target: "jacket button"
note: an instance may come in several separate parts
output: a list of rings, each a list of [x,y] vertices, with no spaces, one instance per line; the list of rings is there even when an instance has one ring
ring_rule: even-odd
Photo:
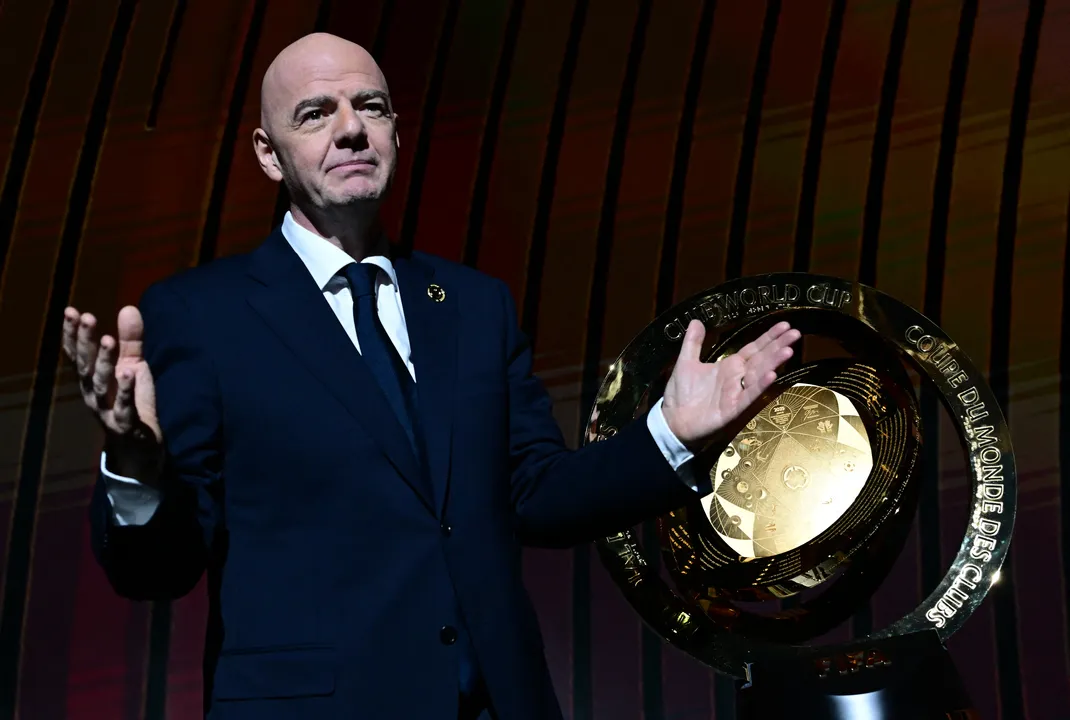
[[[450,525],[443,522],[440,527],[442,533],[445,537],[449,537],[452,533],[452,529]]]
[[[440,640],[445,645],[453,645],[457,639],[457,630],[453,627],[448,625],[441,628],[440,633]]]

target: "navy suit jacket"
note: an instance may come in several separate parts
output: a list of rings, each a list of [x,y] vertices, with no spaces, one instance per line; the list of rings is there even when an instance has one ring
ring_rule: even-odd
[[[161,506],[143,526],[116,526],[100,479],[91,510],[96,556],[118,594],[135,599],[173,599],[188,593],[206,572],[210,611],[205,662],[205,713],[214,720],[294,718],[457,718],[457,645],[449,643],[453,626],[467,626],[495,713],[502,720],[560,718],[535,613],[522,583],[521,546],[565,547],[617,531],[693,499],[639,418],[612,438],[577,451],[567,449],[551,411],[550,399],[531,371],[531,352],[517,325],[515,306],[505,285],[469,268],[419,253],[395,259],[418,384],[420,420],[426,437],[428,486],[401,425],[309,273],[278,229],[252,254],[221,259],[154,284],[142,297],[146,358],[153,372],[167,455]],[[446,298],[436,303],[427,291],[432,282],[444,288]]]

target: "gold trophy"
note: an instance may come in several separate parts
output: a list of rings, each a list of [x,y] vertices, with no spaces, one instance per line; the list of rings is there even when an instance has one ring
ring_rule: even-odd
[[[818,343],[820,358],[785,372],[745,416],[693,460],[693,472],[709,475],[709,495],[656,519],[660,548],[641,548],[630,529],[598,542],[602,562],[643,620],[664,639],[714,669],[739,679],[738,704],[741,718],[977,718],[944,645],[948,637],[962,626],[998,577],[1012,534],[1016,498],[1015,467],[1009,429],[985,380],[953,341],[923,315],[873,288],[836,278],[787,272],[730,281],[678,304],[639,334],[612,365],[590,414],[586,443],[608,438],[659,398],[690,320],[699,319],[707,329],[704,358],[711,361],[735,351],[784,318],[803,332],[809,350]],[[912,613],[866,637],[834,647],[806,644],[850,617],[876,591],[901,550],[917,505],[922,434],[916,384],[933,386],[954,422],[967,456],[972,487],[967,530],[954,561],[938,587]],[[653,570],[647,558],[659,553],[670,580]]]

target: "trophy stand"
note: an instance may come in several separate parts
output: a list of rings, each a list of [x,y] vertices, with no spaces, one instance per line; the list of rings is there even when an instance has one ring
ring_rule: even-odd
[[[979,720],[950,657],[934,629],[908,635],[846,646],[830,656],[827,651],[781,659],[765,659],[748,667],[748,678],[737,690],[737,719],[742,720],[761,720],[792,717],[824,720]]]

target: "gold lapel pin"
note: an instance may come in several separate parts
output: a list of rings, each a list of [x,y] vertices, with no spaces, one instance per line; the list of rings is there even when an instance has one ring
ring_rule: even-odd
[[[445,290],[438,284],[430,284],[427,290],[428,297],[433,301],[439,303],[443,302],[445,300],[446,294]]]

